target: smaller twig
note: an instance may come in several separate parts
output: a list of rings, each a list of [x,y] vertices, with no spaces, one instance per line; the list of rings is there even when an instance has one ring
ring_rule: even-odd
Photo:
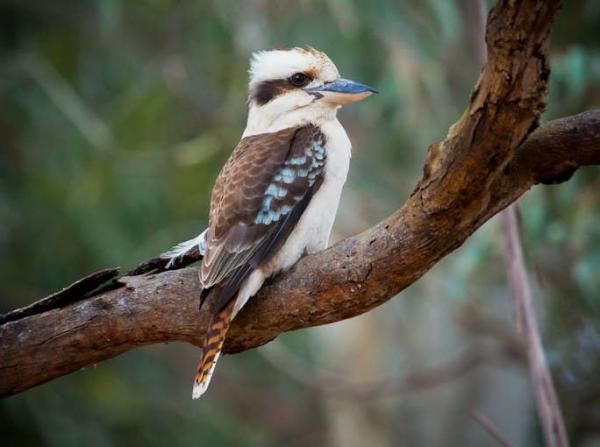
[[[568,447],[568,440],[559,402],[545,356],[533,305],[532,295],[525,268],[518,229],[516,213],[516,205],[511,205],[502,212],[501,216],[505,240],[505,260],[509,284],[513,301],[517,331],[526,345],[531,380],[534,392],[538,413],[543,430],[546,446],[551,447]]]
[[[497,428],[489,418],[476,409],[472,409],[470,413],[471,417],[492,437],[503,447],[512,447],[512,445],[506,438]]]

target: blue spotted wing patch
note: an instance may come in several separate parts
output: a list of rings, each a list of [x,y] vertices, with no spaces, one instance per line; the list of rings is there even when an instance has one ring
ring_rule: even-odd
[[[234,151],[218,177],[212,194],[207,239],[207,251],[201,267],[201,280],[207,294],[209,290],[217,296],[213,302],[215,312],[221,310],[235,294],[243,282],[254,269],[270,259],[286,240],[322,182],[326,160],[326,138],[317,126],[308,125],[301,127],[284,129],[274,133],[251,136],[243,139]]]
[[[325,142],[322,134],[317,134],[313,140],[309,141],[301,153],[295,153],[288,157],[273,178],[272,182],[266,187],[260,209],[254,221],[255,224],[269,225],[278,221],[291,212],[296,203],[302,199],[308,190],[313,187],[318,177],[320,177],[325,164]]]

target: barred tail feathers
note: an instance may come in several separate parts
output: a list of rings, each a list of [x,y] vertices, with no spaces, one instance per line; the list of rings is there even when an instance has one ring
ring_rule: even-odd
[[[202,396],[208,387],[221,352],[233,315],[234,306],[237,299],[235,298],[229,302],[225,308],[215,315],[212,318],[205,336],[203,344],[203,353],[199,363],[194,381],[192,398],[197,399]]]

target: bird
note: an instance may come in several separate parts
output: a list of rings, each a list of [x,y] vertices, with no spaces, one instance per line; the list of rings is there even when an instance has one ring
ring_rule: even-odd
[[[196,399],[203,395],[209,385],[231,322],[249,299],[257,293],[266,279],[293,266],[303,255],[318,252],[327,247],[343,186],[347,177],[351,155],[351,144],[346,132],[337,117],[338,110],[344,105],[362,100],[379,91],[368,85],[342,78],[336,66],[326,54],[309,46],[255,52],[250,59],[247,124],[240,140],[217,177],[211,196],[208,228],[197,237],[176,246],[164,255],[172,266],[182,255],[196,247],[203,256],[199,274],[201,284],[200,305],[208,303],[211,317],[203,342],[203,351],[194,379],[192,397]]]

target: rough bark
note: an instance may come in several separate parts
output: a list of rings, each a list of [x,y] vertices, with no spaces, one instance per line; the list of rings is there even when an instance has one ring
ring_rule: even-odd
[[[318,254],[304,258],[292,269],[265,286],[234,321],[225,348],[226,353],[237,352],[264,344],[283,332],[337,321],[360,314],[386,301],[420,277],[438,261],[461,245],[478,227],[537,183],[550,183],[564,181],[580,166],[600,163],[600,112],[589,112],[547,124],[532,132],[545,105],[549,72],[545,44],[549,29],[560,1],[498,1],[489,16],[486,36],[489,58],[464,114],[450,130],[445,140],[430,147],[421,179],[403,207],[383,222]],[[10,395],[140,346],[171,341],[184,341],[199,344],[208,319],[206,311],[198,311],[199,282],[194,268],[123,278],[104,292],[86,295],[82,300],[52,307],[0,324],[0,396]]]

